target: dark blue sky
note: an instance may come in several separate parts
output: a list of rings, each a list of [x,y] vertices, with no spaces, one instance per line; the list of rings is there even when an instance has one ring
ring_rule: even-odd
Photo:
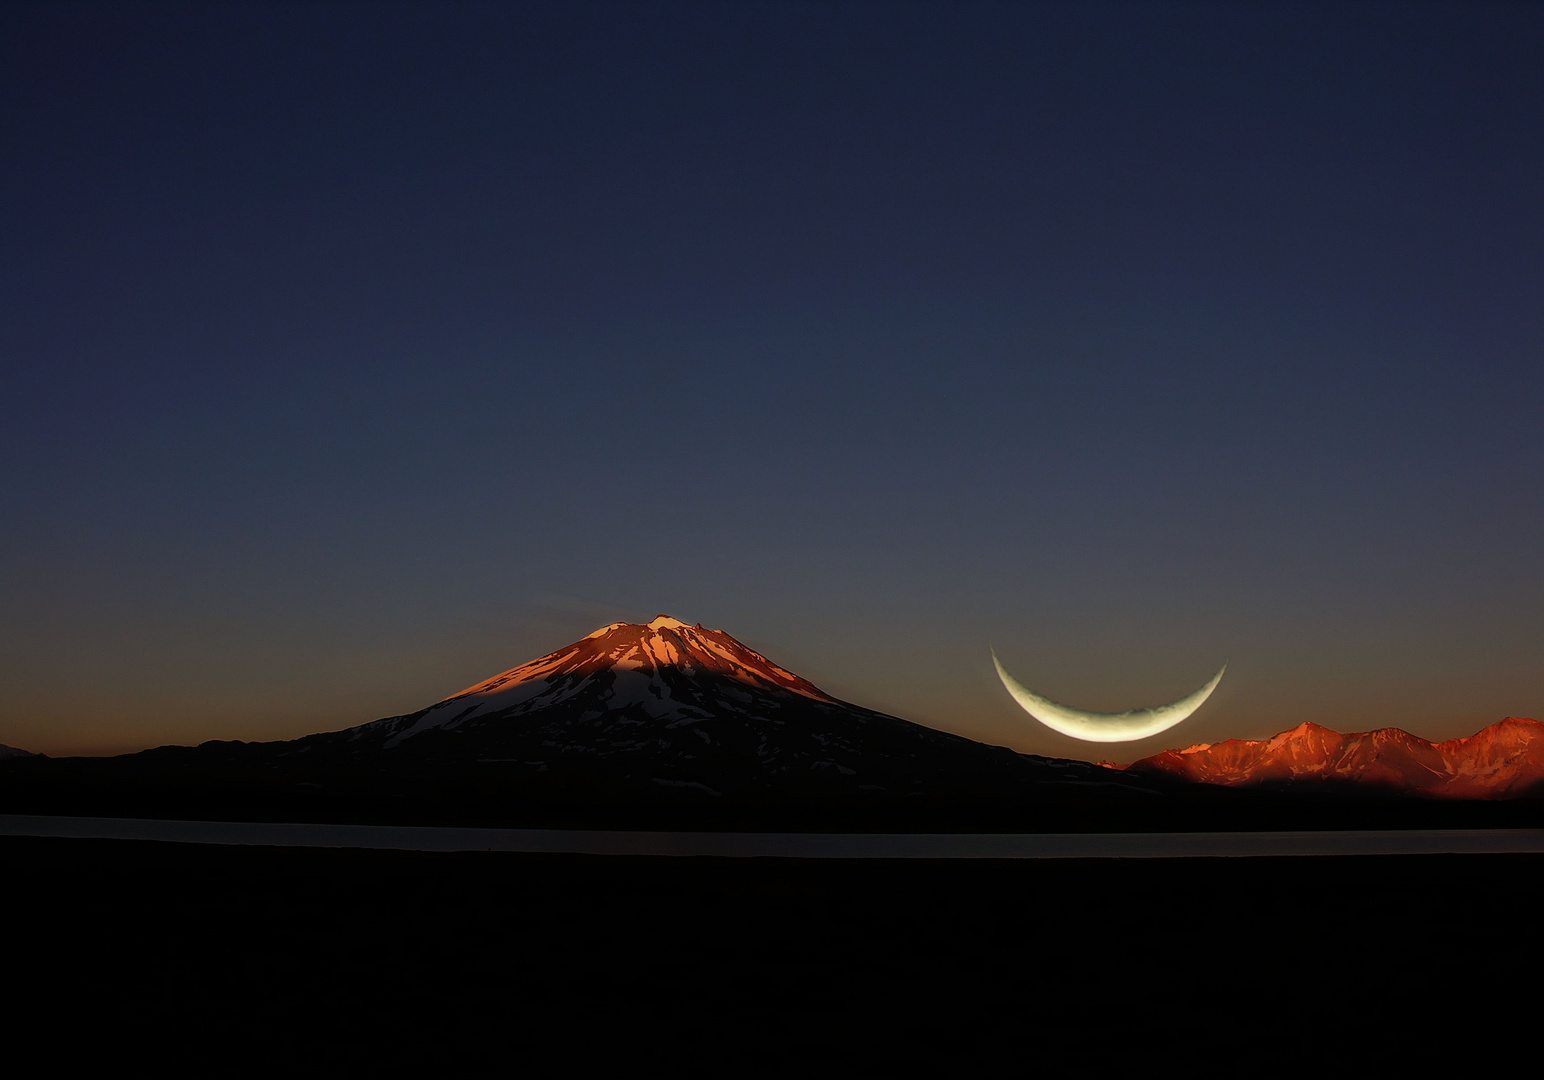
[[[1466,734],[1507,714],[1544,716],[1544,137],[1544,6],[1517,4],[438,4],[5,5],[0,23],[0,742],[48,751],[129,749],[164,741],[286,737],[409,711],[614,620],[668,614],[729,631],[840,697],[1035,753],[1109,754],[1032,727],[995,681],[987,645],[1029,686],[1081,706],[1116,709],[1178,697],[1230,662],[1213,702],[1160,744],[1265,735],[1308,719],[1347,731],[1394,723],[1427,737]]]

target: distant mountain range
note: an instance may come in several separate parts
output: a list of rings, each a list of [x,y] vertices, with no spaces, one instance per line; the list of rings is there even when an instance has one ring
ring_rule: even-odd
[[[1234,740],[1167,751],[1131,764],[1124,771],[1214,785],[1305,790],[1355,789],[1453,799],[1502,799],[1544,795],[1544,723],[1529,719],[1509,717],[1471,736],[1433,744],[1395,727],[1345,735],[1308,722],[1265,741]]]

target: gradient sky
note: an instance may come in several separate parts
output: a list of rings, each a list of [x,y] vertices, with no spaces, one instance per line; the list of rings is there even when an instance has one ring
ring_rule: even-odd
[[[1344,731],[1395,724],[1429,739],[1467,734],[1506,715],[1544,716],[1544,9],[1540,4],[565,3],[4,5],[0,22],[0,742],[50,753],[117,752],[167,742],[291,737],[411,711],[607,624],[667,614],[726,631],[846,700],[1029,752],[1126,761],[1172,745],[1270,734],[1309,720]],[[1229,663],[1221,688],[1195,718],[1155,740],[1118,747],[1076,743],[1030,722],[997,683],[988,646],[1022,682],[1057,700],[1110,711],[1177,698]]]

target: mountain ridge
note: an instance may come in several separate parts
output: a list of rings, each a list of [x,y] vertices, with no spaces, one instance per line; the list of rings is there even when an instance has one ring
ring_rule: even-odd
[[[290,740],[254,743],[214,740],[195,746],[165,746],[112,758],[10,758],[0,763],[0,804],[11,812],[229,819],[336,820],[578,827],[1043,831],[1343,827],[1346,800],[1325,794],[1411,792],[1450,799],[1360,799],[1355,820],[1413,827],[1533,822],[1544,808],[1542,724],[1514,717],[1475,736],[1432,745],[1396,728],[1346,737],[1309,723],[1264,741],[1237,740],[1170,751],[1123,768],[1019,753],[844,702],[718,630],[661,615],[647,624],[611,623],[560,649],[490,676],[413,712]]]
[[[1431,743],[1396,726],[1343,734],[1309,721],[1264,740],[1233,740],[1165,751],[1125,766],[1123,771],[1228,787],[1335,787],[1453,799],[1505,799],[1536,796],[1544,791],[1544,723],[1528,718],[1507,717],[1469,736]]]

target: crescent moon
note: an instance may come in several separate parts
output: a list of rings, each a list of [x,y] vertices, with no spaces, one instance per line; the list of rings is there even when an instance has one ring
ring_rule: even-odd
[[[1119,713],[1096,713],[1077,709],[1054,702],[1026,688],[1005,671],[993,650],[993,660],[1003,685],[1023,709],[1042,724],[1060,733],[1079,740],[1106,743],[1134,741],[1156,735],[1177,725],[1194,713],[1214,691],[1226,670],[1226,664],[1203,686],[1185,697],[1165,705],[1134,709]]]

